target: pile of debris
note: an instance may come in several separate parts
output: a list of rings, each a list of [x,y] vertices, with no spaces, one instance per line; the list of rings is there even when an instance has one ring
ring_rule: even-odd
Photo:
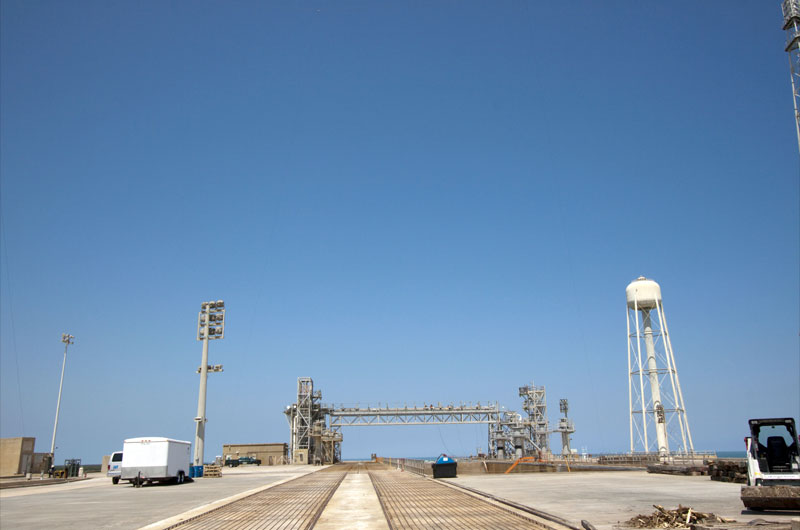
[[[706,513],[694,511],[691,507],[684,507],[679,505],[677,509],[671,510],[666,509],[659,505],[653,505],[656,510],[650,515],[638,515],[625,522],[622,526],[637,528],[695,528],[695,525],[702,523],[731,523],[736,521],[724,518],[712,513]]]
[[[719,460],[709,462],[708,467],[710,478],[715,481],[741,483],[743,484],[747,483],[747,466],[746,459],[717,459]]]

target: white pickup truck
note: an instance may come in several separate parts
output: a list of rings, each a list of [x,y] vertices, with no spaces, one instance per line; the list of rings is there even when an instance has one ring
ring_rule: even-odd
[[[120,479],[125,480],[138,487],[145,483],[172,481],[181,485],[189,474],[191,442],[159,437],[128,438],[124,442]]]

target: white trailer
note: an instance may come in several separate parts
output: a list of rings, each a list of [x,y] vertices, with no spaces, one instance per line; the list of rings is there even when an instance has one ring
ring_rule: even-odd
[[[144,482],[151,483],[155,481],[173,481],[179,484],[184,482],[185,478],[189,476],[191,442],[159,437],[142,437],[124,440],[122,465],[120,478],[138,487]]]

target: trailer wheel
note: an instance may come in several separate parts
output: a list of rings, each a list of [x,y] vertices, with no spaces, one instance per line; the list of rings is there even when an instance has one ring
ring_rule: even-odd
[[[120,477],[119,476],[116,476],[112,477],[112,483],[115,485],[119,483],[120,479]]]

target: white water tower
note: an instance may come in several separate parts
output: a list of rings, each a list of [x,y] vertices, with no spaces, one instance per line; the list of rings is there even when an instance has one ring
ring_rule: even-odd
[[[693,453],[694,451],[676,366],[663,307],[660,285],[652,280],[640,276],[626,287],[627,309],[629,394],[630,424],[630,450],[658,454],[664,457],[672,453]]]

